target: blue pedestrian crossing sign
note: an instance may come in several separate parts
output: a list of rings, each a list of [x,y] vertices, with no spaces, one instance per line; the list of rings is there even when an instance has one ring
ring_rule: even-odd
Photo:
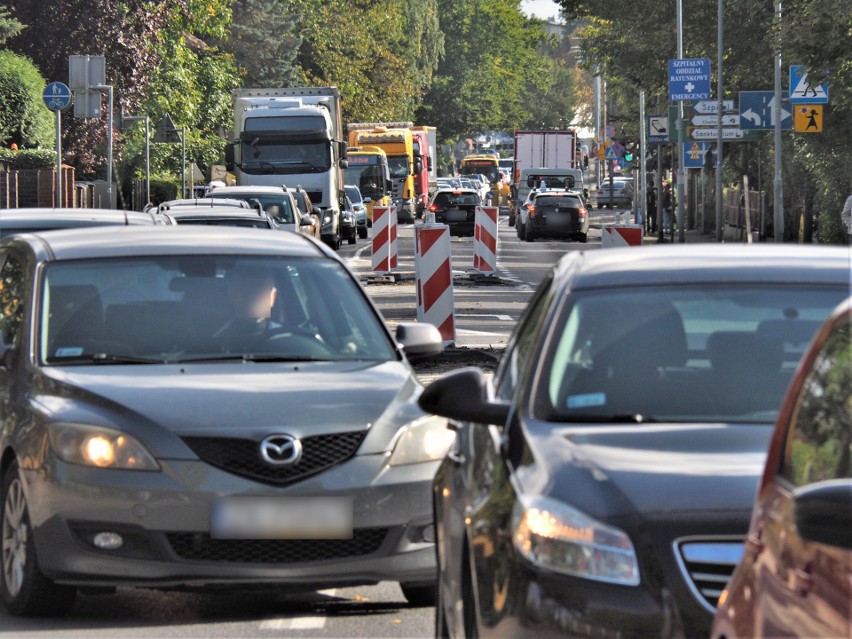
[[[790,65],[790,102],[794,104],[800,103],[813,104],[824,104],[828,103],[828,88],[827,84],[819,84],[815,85],[810,82],[808,78],[807,68],[802,65]]]
[[[72,94],[68,86],[61,82],[53,82],[48,84],[43,93],[43,100],[47,108],[53,111],[61,111],[66,109],[71,105],[72,99]]]
[[[609,160],[614,160],[618,159],[614,149],[611,145],[607,150],[606,155],[606,159]]]

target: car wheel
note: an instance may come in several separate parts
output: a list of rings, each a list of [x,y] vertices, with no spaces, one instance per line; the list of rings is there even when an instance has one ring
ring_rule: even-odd
[[[16,463],[13,463],[4,475],[2,483],[2,576],[0,580],[0,594],[9,612],[18,616],[53,616],[65,614],[73,604],[76,596],[76,589],[68,586],[61,586],[46,578],[39,570],[26,499]]]
[[[436,605],[437,595],[437,584],[433,583],[424,585],[420,584],[419,585],[403,584],[401,582],[400,587],[402,592],[409,604],[416,607],[432,607]]]
[[[601,203],[597,203],[597,207],[598,209],[602,209],[603,208],[603,204]]]
[[[578,238],[581,243],[586,243],[588,240],[588,234],[586,233],[583,233],[579,234]]]
[[[520,240],[523,241],[525,240],[525,225],[519,222],[521,221],[519,219],[516,226],[517,235]]]
[[[510,214],[508,218],[508,226],[510,227],[514,227],[515,225],[515,215]]]
[[[355,244],[356,242],[356,237],[352,236],[354,237],[347,238],[349,239],[347,241],[349,245]]]
[[[528,219],[524,233],[525,237],[524,239],[528,242],[535,242],[535,235],[534,224]]]
[[[366,239],[368,236],[368,232],[366,227],[361,227],[363,228],[359,228],[358,233],[359,238],[362,239]]]

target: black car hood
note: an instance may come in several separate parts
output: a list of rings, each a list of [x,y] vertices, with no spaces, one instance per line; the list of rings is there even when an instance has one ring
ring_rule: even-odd
[[[44,383],[34,399],[54,419],[115,427],[142,437],[146,443],[164,454],[175,454],[168,444],[170,431],[182,436],[207,436],[261,438],[269,434],[283,432],[299,437],[320,433],[353,431],[370,429],[370,434],[359,450],[360,454],[387,450],[389,441],[401,425],[424,414],[415,404],[421,388],[407,364],[400,362],[324,362],[290,364],[268,363],[235,363],[58,367],[42,369]]]
[[[595,516],[604,518],[619,517],[639,511],[645,514],[698,511],[751,511],[773,429],[772,424],[670,424],[555,427],[551,424],[540,435],[528,432],[530,448],[536,463],[517,468],[524,492],[545,494],[572,504]]]

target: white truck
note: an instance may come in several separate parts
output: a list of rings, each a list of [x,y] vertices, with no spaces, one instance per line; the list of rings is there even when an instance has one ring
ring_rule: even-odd
[[[343,134],[339,89],[335,87],[299,87],[293,88],[239,89],[233,90],[234,124],[232,142],[226,148],[226,167],[235,174],[237,186],[274,186],[301,187],[308,195],[314,206],[320,209],[323,241],[336,250],[341,242],[340,218],[344,205],[344,186],[342,169],[347,167],[347,146]]]
[[[550,188],[568,188],[567,183],[571,181],[573,189],[582,190],[584,197],[588,200],[588,193],[583,182],[581,165],[578,156],[577,135],[574,130],[516,130],[514,136],[514,168],[512,178],[517,191],[509,216],[509,225],[513,226],[517,216],[531,189],[539,186],[542,176],[547,175],[551,183]]]

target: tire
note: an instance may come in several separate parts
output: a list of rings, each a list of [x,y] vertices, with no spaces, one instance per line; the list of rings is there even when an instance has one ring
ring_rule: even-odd
[[[508,221],[508,226],[510,227],[514,227],[516,222],[515,217],[515,215],[511,214],[509,214]]]
[[[578,240],[582,243],[587,243],[588,239],[588,234],[586,233],[582,233],[578,235]]]
[[[16,463],[12,463],[2,479],[2,514],[0,522],[0,534],[2,538],[2,564],[0,568],[0,596],[9,612],[16,616],[58,616],[67,613],[73,604],[76,596],[76,588],[58,585],[44,576],[39,569],[26,499]]]
[[[602,204],[604,203],[597,203],[597,207],[598,209],[602,209],[604,205]]]
[[[368,236],[368,231],[366,227],[362,227],[358,229],[358,237],[361,239],[366,239]]]
[[[409,604],[416,607],[435,607],[437,600],[437,584],[415,585],[399,583],[402,592]]]
[[[530,220],[528,220],[525,229],[525,240],[528,242],[535,242],[535,234],[534,223]]]
[[[348,238],[348,240],[347,241],[349,245],[352,245],[356,243],[356,237],[352,236],[354,237]]]
[[[521,225],[520,220],[519,220],[516,226],[517,235],[519,239],[519,240],[524,241],[525,239],[525,227],[522,223]]]

